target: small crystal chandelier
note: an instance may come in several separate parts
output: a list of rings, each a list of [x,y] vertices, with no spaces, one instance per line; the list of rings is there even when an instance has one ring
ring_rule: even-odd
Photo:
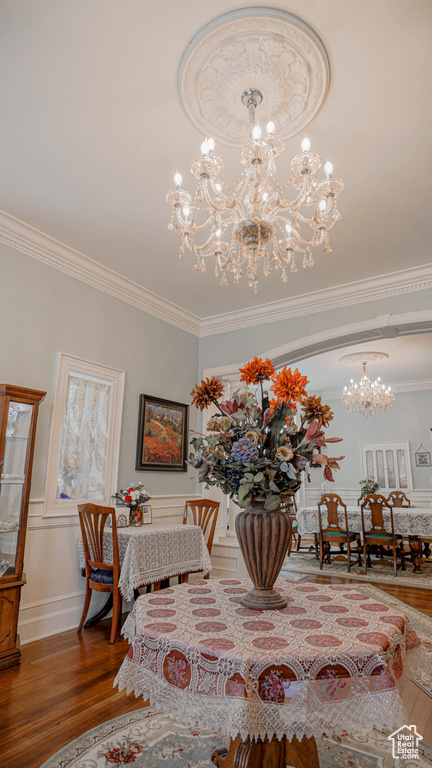
[[[169,227],[181,237],[179,257],[183,257],[186,247],[196,256],[195,270],[206,271],[206,258],[214,256],[216,277],[221,273],[221,285],[228,285],[228,272],[232,272],[233,284],[239,283],[245,269],[249,284],[256,294],[258,285],[258,264],[261,260],[263,275],[268,276],[275,270],[281,270],[281,282],[288,282],[288,272],[298,272],[296,257],[301,256],[303,269],[314,266],[312,250],[322,245],[325,253],[332,253],[329,243],[329,231],[340,217],[335,198],[343,191],[343,182],[333,178],[333,166],[328,160],[324,166],[325,178],[320,180],[318,174],[322,165],[321,157],[310,151],[310,140],[305,136],[301,143],[301,152],[291,160],[292,179],[283,186],[278,185],[275,179],[276,166],[275,158],[284,151],[284,142],[276,136],[274,122],[267,123],[265,138],[255,119],[255,108],[263,101],[259,90],[249,89],[243,93],[242,100],[248,109],[250,123],[253,127],[250,141],[242,149],[240,158],[245,169],[233,186],[225,189],[217,177],[224,166],[222,158],[215,153],[215,141],[207,137],[201,146],[201,156],[194,160],[190,171],[199,183],[194,197],[182,187],[182,175],[177,171],[174,177],[176,187],[167,193],[165,200],[173,208]],[[285,198],[285,189],[290,183],[296,194],[293,200]],[[301,211],[306,208],[313,209],[309,217]]]
[[[390,385],[386,388],[379,377],[373,382],[369,378],[366,374],[366,365],[367,361],[362,361],[363,375],[358,385],[351,378],[349,387],[345,386],[341,397],[341,401],[344,407],[349,411],[358,413],[367,418],[375,414],[377,409],[386,410],[392,403],[394,399]]]

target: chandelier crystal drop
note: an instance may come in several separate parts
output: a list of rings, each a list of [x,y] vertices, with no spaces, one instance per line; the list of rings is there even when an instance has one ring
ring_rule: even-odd
[[[329,231],[340,217],[335,198],[343,191],[343,182],[333,177],[333,166],[328,160],[324,166],[324,178],[319,178],[322,162],[321,158],[310,149],[310,140],[305,136],[301,143],[301,152],[291,160],[292,179],[281,186],[275,181],[276,159],[284,150],[284,142],[277,137],[274,122],[267,123],[265,137],[255,119],[255,107],[263,101],[260,91],[248,90],[242,95],[242,101],[248,108],[250,122],[253,126],[250,141],[242,148],[240,157],[244,170],[232,187],[226,187],[217,179],[223,167],[223,160],[215,151],[215,141],[207,137],[201,145],[201,156],[192,162],[191,172],[199,184],[193,196],[182,187],[182,175],[177,171],[174,178],[176,187],[166,194],[166,201],[172,208],[171,220],[168,228],[177,232],[181,239],[179,255],[182,259],[186,248],[195,255],[195,270],[205,271],[208,257],[214,258],[216,276],[221,275],[221,285],[228,285],[228,273],[232,272],[232,282],[238,285],[244,271],[255,294],[258,287],[258,264],[262,261],[262,272],[266,276],[279,269],[281,282],[287,282],[290,274],[298,271],[298,261],[304,269],[314,266],[313,249],[322,245],[325,253],[332,253],[329,241]],[[285,190],[290,184],[294,192],[295,198],[288,201]]]
[[[345,386],[341,398],[342,405],[349,411],[358,413],[367,418],[375,414],[377,409],[386,410],[392,403],[394,399],[390,386],[386,387],[381,381],[379,376],[373,383],[366,374],[366,362],[363,362],[363,375],[358,385],[352,378],[349,387]]]

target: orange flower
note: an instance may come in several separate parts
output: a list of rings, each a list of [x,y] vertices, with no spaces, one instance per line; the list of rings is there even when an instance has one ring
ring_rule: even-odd
[[[327,427],[334,416],[334,414],[328,405],[322,404],[320,396],[311,396],[304,399],[302,406],[305,418],[309,422],[316,421],[320,426]]]
[[[275,367],[269,359],[263,360],[255,356],[251,361],[247,363],[244,367],[239,369],[239,370],[242,375],[240,380],[244,381],[248,384],[256,384],[264,380],[269,380],[271,376],[275,373]]]
[[[220,398],[223,393],[224,387],[221,381],[214,376],[210,379],[202,380],[201,385],[197,385],[191,390],[192,403],[195,407],[203,411],[210,403],[215,402]]]
[[[270,389],[275,393],[276,397],[288,403],[293,400],[302,403],[303,397],[307,396],[306,390],[304,389],[305,385],[309,383],[306,377],[301,375],[297,369],[292,373],[290,368],[285,368],[279,373],[275,374],[272,378],[273,385]]]

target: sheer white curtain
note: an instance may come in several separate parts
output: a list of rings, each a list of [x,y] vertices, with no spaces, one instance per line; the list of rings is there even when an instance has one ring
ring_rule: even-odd
[[[78,499],[105,498],[106,477],[111,383],[70,371],[68,378],[67,393],[62,436],[57,494],[57,499]]]

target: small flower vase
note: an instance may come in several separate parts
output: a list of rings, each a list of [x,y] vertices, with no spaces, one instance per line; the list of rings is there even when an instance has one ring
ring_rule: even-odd
[[[129,524],[133,526],[141,526],[143,523],[143,514],[142,505],[137,505],[139,506],[130,507],[130,511]]]
[[[253,499],[248,507],[240,512],[235,519],[236,533],[248,573],[255,587],[240,599],[240,603],[245,607],[256,610],[280,610],[287,606],[287,602],[273,587],[283,564],[291,537],[291,520],[288,514],[280,509],[269,511],[264,509],[264,499]]]

